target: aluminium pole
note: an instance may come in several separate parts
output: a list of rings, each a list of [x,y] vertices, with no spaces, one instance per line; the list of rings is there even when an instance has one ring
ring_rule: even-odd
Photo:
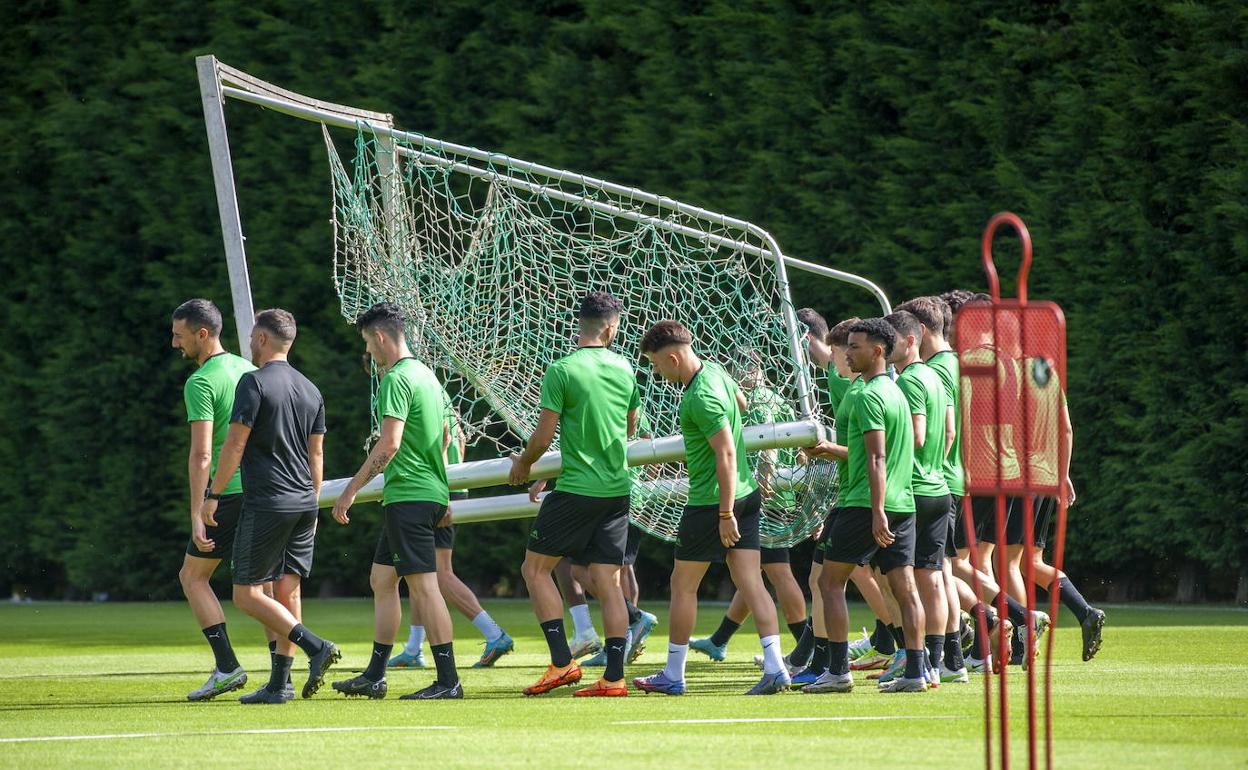
[[[215,57],[210,55],[196,57],[196,63],[212,166],[216,195],[229,276],[233,309],[240,346],[239,351],[243,356],[248,349],[254,317],[254,310],[244,247],[244,243],[223,107],[224,101]]]

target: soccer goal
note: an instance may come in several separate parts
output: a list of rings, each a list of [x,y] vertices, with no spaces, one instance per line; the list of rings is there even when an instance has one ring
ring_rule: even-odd
[[[772,236],[755,224],[630,187],[396,129],[392,115],[333,104],[287,91],[203,55],[197,63],[237,327],[244,350],[252,323],[253,307],[224,112],[228,98],[322,125],[330,174],[334,233],[333,280],[348,323],[378,300],[398,303],[409,317],[408,338],[414,353],[437,371],[450,397],[457,430],[471,446],[496,448],[499,459],[457,463],[447,468],[451,487],[469,489],[506,484],[511,452],[536,428],[541,378],[548,365],[574,347],[576,304],[586,292],[603,288],[620,297],[626,307],[616,348],[636,362],[641,334],[656,320],[675,317],[691,329],[700,355],[723,364],[739,379],[750,405],[744,437],[755,470],[769,477],[773,489],[761,529],[764,545],[781,548],[803,539],[818,524],[837,493],[834,464],[799,464],[796,448],[812,444],[827,429],[791,296],[787,271],[797,268],[871,291],[885,314],[891,307],[881,288],[861,276],[785,256]],[[629,464],[635,467],[631,520],[652,535],[673,540],[687,488],[677,416],[679,391],[638,365],[644,433],[629,446]],[[535,516],[537,508],[524,493],[457,501],[452,510],[456,523]],[[559,475],[558,445],[533,466],[533,479]],[[334,479],[323,485],[321,506],[332,505],[347,479]],[[356,498],[362,501],[380,498],[380,477]]]

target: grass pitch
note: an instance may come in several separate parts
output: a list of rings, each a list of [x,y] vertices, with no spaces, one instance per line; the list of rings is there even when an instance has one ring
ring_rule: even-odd
[[[526,700],[519,690],[537,678],[546,663],[546,649],[526,602],[491,601],[486,606],[516,640],[517,650],[492,669],[470,670],[481,639],[469,623],[456,616],[456,651],[467,696],[463,702],[401,703],[396,696],[429,684],[432,670],[390,672],[391,697],[383,701],[347,700],[327,686],[313,699],[272,707],[238,705],[236,692],[204,704],[187,703],[184,695],[202,683],[213,661],[184,603],[0,605],[0,767],[334,767],[432,764],[438,768],[603,765],[635,768],[817,766],[831,762],[867,766],[966,768],[982,766],[982,682],[924,693],[883,695],[859,675],[857,691],[848,695],[741,697],[760,675],[750,662],[758,643],[748,623],[732,641],[728,662],[715,664],[691,653],[686,697],[634,694],[625,699],[572,699],[569,688]],[[1078,630],[1064,613],[1054,655],[1055,759],[1058,767],[1248,767],[1248,612],[1228,608],[1110,607],[1103,651],[1091,664],[1080,662]],[[371,604],[364,600],[312,600],[304,605],[309,627],[340,644],[346,656],[328,679],[343,678],[364,665],[371,649]],[[259,625],[226,607],[231,638],[252,679],[244,693],[266,680],[269,657]],[[665,606],[648,605],[661,619],[644,655],[625,672],[629,678],[654,672],[665,662]],[[1027,766],[1020,680],[1012,677],[1013,765]],[[700,635],[713,630],[723,606],[704,606],[699,617]],[[854,608],[854,625],[865,625],[866,609]],[[306,674],[296,668],[296,689]]]

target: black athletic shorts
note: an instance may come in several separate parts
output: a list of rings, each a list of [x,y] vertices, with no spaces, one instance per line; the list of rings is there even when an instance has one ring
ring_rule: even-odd
[[[627,548],[630,496],[595,497],[554,490],[543,499],[539,512],[530,529],[527,549],[543,555],[567,557],[575,563],[588,564],[593,563],[623,565]]]
[[[760,547],[760,559],[762,564],[790,564],[790,548],[772,548]]]
[[[1047,543],[1049,534],[1053,529],[1057,520],[1057,499],[1052,497],[1038,497],[1034,497],[1034,540],[1036,548],[1043,550]]]
[[[455,536],[455,526],[451,525],[446,527],[435,527],[434,537],[436,549],[444,549],[449,550],[453,549]],[[468,493],[465,491],[452,491],[450,494],[450,499],[452,503],[458,500],[464,500],[468,499]]]
[[[937,497],[914,495],[916,508],[914,564],[915,569],[938,570],[942,568],[945,556],[946,542],[949,532],[950,495],[944,495]]]
[[[876,542],[872,530],[872,513],[870,508],[859,507],[840,508],[829,532],[825,532],[824,562],[836,562],[863,565],[873,563],[885,574],[896,567],[913,566],[916,536],[915,529],[915,514],[887,514],[889,528],[894,536],[894,543],[882,549]]]
[[[997,500],[996,496],[972,498],[972,506],[976,528],[976,536],[979,541],[995,544],[997,542],[995,521]],[[1020,500],[1015,497],[1005,497],[1006,521],[1006,545],[1022,543],[1023,538]]]
[[[823,564],[827,540],[832,528],[832,525],[840,508],[833,507],[829,512],[825,518],[822,531],[819,538],[815,544],[812,555],[812,562],[818,564]]]
[[[951,493],[948,517],[949,530],[946,537],[945,550],[945,557],[950,558],[956,557],[959,539],[959,534],[962,528],[961,516],[962,508],[962,496]],[[966,540],[963,535],[962,540]]]
[[[235,535],[232,557],[233,585],[258,585],[272,582],[286,573],[308,578],[312,566],[318,513],[316,509],[294,513],[278,513],[251,509],[244,503]]]
[[[685,506],[679,525],[674,559],[701,562],[724,562],[728,549],[723,546],[719,534],[719,504]],[[740,539],[730,548],[738,550],[760,550],[760,526],[762,495],[757,489],[750,494],[734,501],[734,508]]]
[[[639,528],[630,524],[628,528],[624,558],[624,564],[629,566],[634,565],[637,559],[643,535],[643,531]]]
[[[206,526],[206,537],[214,542],[213,550],[206,552],[200,551],[192,539],[188,539],[185,554],[204,559],[228,559],[232,556],[237,527],[242,508],[243,495],[239,493],[220,497],[215,515],[217,526]]]
[[[447,506],[429,501],[403,501],[383,506],[383,526],[375,552],[373,562],[380,565],[393,566],[400,577],[412,574],[436,572],[435,534],[438,523],[445,514]]]

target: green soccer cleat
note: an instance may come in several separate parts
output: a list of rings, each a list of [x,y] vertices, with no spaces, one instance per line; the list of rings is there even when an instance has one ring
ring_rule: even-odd
[[[942,662],[939,667],[939,677],[941,683],[953,683],[964,684],[969,683],[969,679],[968,670],[965,666],[955,671],[947,668]]]
[[[864,626],[862,629],[862,639],[852,641],[849,646],[849,660],[852,662],[862,657],[868,653],[874,650],[869,634]]]

